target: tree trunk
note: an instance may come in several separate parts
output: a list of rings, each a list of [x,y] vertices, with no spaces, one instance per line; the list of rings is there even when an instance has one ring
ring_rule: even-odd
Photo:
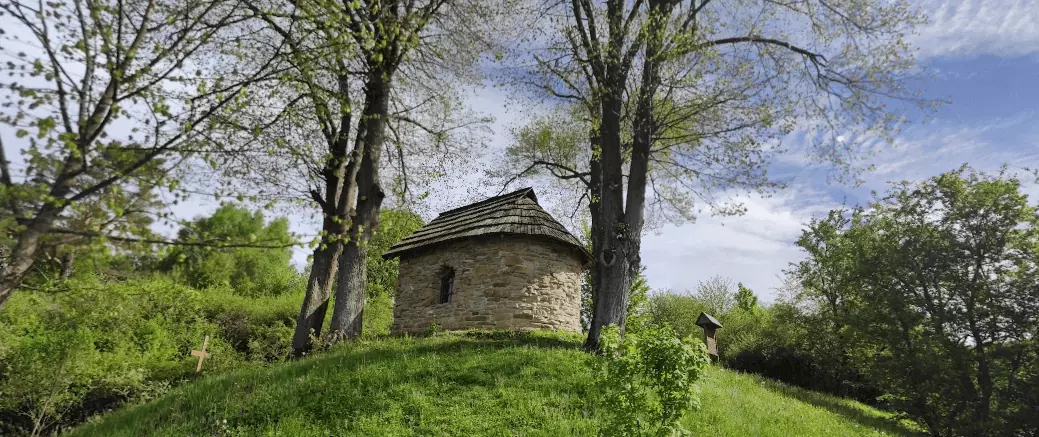
[[[40,247],[44,236],[48,233],[64,207],[56,206],[51,202],[47,202],[40,209],[35,216],[18,235],[17,242],[2,268],[2,275],[0,275],[0,310],[17,287],[21,285],[25,277],[35,262],[36,254]]]
[[[334,343],[343,339],[354,339],[360,337],[363,328],[362,319],[366,296],[367,243],[378,224],[379,213],[384,194],[379,183],[379,166],[389,108],[390,88],[390,73],[376,70],[366,86],[366,109],[363,115],[363,146],[360,164],[356,177],[357,191],[357,209],[352,221],[340,266],[335,305],[327,342]]]
[[[70,251],[63,254],[61,258],[61,263],[60,267],[59,276],[62,280],[68,279],[74,274],[75,270],[75,252]]]
[[[597,281],[594,285],[595,295],[593,303],[593,318],[585,344],[585,348],[590,351],[598,351],[600,347],[601,332],[604,327],[611,325],[617,325],[623,334],[625,327],[626,315],[632,279],[630,265],[626,257],[619,257],[608,265],[599,259],[593,268],[598,270],[593,276]]]
[[[593,209],[593,248],[597,259],[594,267],[599,271],[594,275],[593,318],[585,344],[586,349],[596,351],[600,349],[601,329],[610,325],[617,325],[623,333],[631,278],[628,267],[627,240],[624,220],[622,155],[621,150],[621,120],[623,81],[609,88],[603,100],[599,140],[601,144],[598,162],[596,166],[601,177],[597,204]]]
[[[311,271],[308,278],[307,287],[298,317],[292,343],[293,355],[298,357],[303,355],[312,348],[311,337],[319,337],[327,310],[328,302],[336,276],[339,258],[343,248],[342,242],[335,238],[330,238],[327,233],[321,240],[320,245],[314,251]]]

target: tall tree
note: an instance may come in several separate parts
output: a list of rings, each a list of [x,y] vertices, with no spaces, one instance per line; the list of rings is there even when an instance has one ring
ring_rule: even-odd
[[[250,2],[250,7],[275,37],[293,48],[284,61],[292,68],[282,79],[281,86],[270,91],[282,105],[266,118],[276,121],[287,114],[285,123],[258,122],[244,127],[247,132],[263,133],[268,124],[289,135],[273,135],[264,140],[272,143],[271,150],[287,151],[299,168],[315,170],[305,176],[310,198],[322,211],[322,228],[293,342],[297,354],[308,350],[312,336],[320,335],[334,283],[338,284],[332,320],[326,338],[330,342],[360,336],[365,295],[367,244],[378,224],[379,211],[388,192],[404,198],[415,195],[411,180],[416,165],[434,167],[442,160],[419,162],[423,145],[437,153],[456,153],[456,148],[445,141],[455,129],[464,129],[483,120],[463,122],[449,116],[438,117],[437,110],[452,106],[450,78],[475,79],[472,67],[486,47],[486,33],[488,6],[484,2],[422,1],[369,1],[356,2],[296,1]],[[396,170],[394,180],[388,185],[381,174],[386,167]],[[307,119],[317,119],[317,129],[307,129]],[[395,146],[392,154],[384,154],[387,144]],[[259,172],[256,177],[269,178],[269,174]]]
[[[234,82],[195,73],[200,65],[234,59],[234,41],[242,36],[233,25],[244,20],[242,4],[237,0],[141,1],[78,0],[38,2],[7,0],[0,2],[4,15],[3,50],[18,54],[7,62],[9,81],[0,86],[4,102],[0,122],[14,127],[16,143],[12,150],[0,143],[0,180],[9,209],[15,214],[5,231],[13,243],[0,268],[0,307],[21,283],[32,266],[43,241],[63,215],[105,192],[160,187],[175,191],[178,183],[168,170],[180,163],[184,150],[198,144],[200,131],[214,115],[239,103],[243,87],[270,74],[270,64],[263,61]],[[7,155],[21,150],[24,171]]]
[[[888,137],[902,120],[892,102],[921,102],[903,84],[915,68],[910,48],[903,40],[922,19],[906,1],[810,0],[800,2],[719,0],[609,0],[542,3],[543,16],[554,17],[547,34],[531,38],[537,49],[518,54],[521,72],[510,79],[562,104],[548,125],[584,129],[584,139],[555,142],[555,135],[534,135],[535,141],[518,141],[509,155],[516,173],[524,176],[541,169],[575,184],[588,202],[592,228],[593,251],[594,315],[586,346],[596,350],[601,328],[612,323],[623,327],[630,283],[640,267],[641,236],[649,208],[674,221],[693,217],[693,199],[702,199],[723,213],[740,213],[738,204],[720,208],[714,197],[720,192],[743,189],[768,192],[781,186],[766,176],[768,160],[781,149],[778,139],[798,128],[806,145],[804,152],[812,158],[837,164],[840,169],[855,168],[851,160],[869,138]]]
[[[1022,192],[1019,181],[1004,174],[994,176],[976,173],[965,168],[916,183],[902,182],[849,219],[838,212],[811,224],[798,244],[810,254],[808,260],[798,266],[804,286],[801,297],[815,303],[816,311],[842,329],[841,350],[857,349],[856,361],[887,391],[890,403],[926,426],[932,435],[1028,435],[1035,432],[1035,407],[1023,393],[1029,390],[1039,365],[1034,335],[1039,326],[1039,251],[1039,213]],[[840,271],[841,282],[817,280],[821,275]],[[834,301],[842,310],[830,310]]]
[[[758,299],[752,290],[746,287],[741,283],[737,283],[737,292],[735,298],[737,308],[747,312],[752,312],[756,310],[758,306]]]

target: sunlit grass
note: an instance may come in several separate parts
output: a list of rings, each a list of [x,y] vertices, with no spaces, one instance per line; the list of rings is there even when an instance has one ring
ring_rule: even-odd
[[[374,436],[434,435],[438,436],[509,435],[538,436],[597,435],[597,417],[608,407],[595,405],[595,392],[587,361],[593,358],[579,350],[580,338],[565,335],[539,334],[531,335],[447,335],[424,339],[390,339],[352,344],[310,358],[266,369],[249,370],[198,380],[148,404],[125,408],[77,429],[73,436],[340,436],[345,435]],[[687,425],[699,435],[732,436],[833,436],[910,435],[905,429],[887,420],[885,414],[854,402],[791,389],[750,376],[715,369],[702,384],[702,409],[687,417]]]

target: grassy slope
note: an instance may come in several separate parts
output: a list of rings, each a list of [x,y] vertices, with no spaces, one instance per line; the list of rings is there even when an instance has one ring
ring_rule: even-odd
[[[177,389],[156,401],[120,410],[73,432],[74,436],[171,436],[200,435],[231,436],[430,435],[522,435],[526,436],[595,435],[598,409],[590,400],[596,397],[586,362],[590,357],[576,349],[576,343],[545,335],[513,341],[445,336],[420,340],[396,339],[353,345],[308,359],[267,369],[249,370],[201,380]],[[905,429],[888,421],[882,413],[857,403],[791,388],[761,379],[717,369],[711,371],[702,385],[702,408],[687,418],[687,427],[700,435],[729,436],[843,436],[910,435]]]

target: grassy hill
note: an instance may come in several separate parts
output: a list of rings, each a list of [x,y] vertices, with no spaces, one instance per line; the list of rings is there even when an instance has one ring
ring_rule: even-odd
[[[248,370],[200,380],[177,389],[156,401],[119,410],[73,431],[73,436],[370,436],[434,435],[439,436],[506,435],[538,436],[597,435],[597,416],[608,407],[595,405],[595,390],[586,360],[593,359],[578,349],[579,341],[551,335],[499,336],[487,335],[448,335],[425,339],[394,339],[347,345],[314,357],[265,369]],[[727,436],[849,436],[914,435],[908,429],[889,420],[886,414],[858,403],[785,386],[760,378],[713,368],[702,382],[701,408],[686,418],[687,427],[698,435]]]

